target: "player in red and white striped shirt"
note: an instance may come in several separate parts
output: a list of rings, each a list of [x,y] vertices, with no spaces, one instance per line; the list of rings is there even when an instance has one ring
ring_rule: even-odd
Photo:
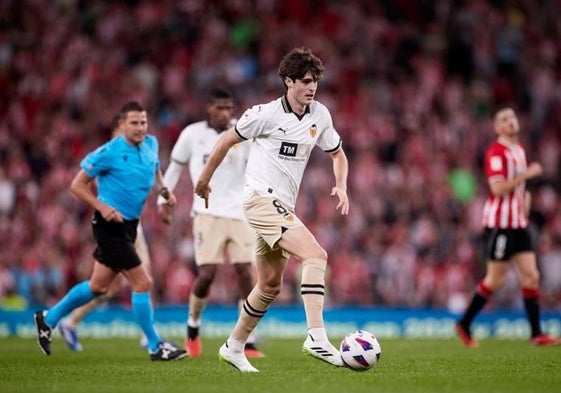
[[[551,337],[542,333],[540,325],[539,294],[539,273],[535,254],[527,226],[528,222],[527,214],[530,207],[530,194],[525,189],[525,181],[542,174],[542,166],[536,162],[527,165],[524,150],[518,141],[520,128],[516,114],[511,108],[505,108],[498,111],[494,118],[494,128],[498,138],[488,149],[485,156],[485,170],[490,189],[490,194],[484,206],[483,219],[484,234],[483,232],[484,255],[487,262],[487,274],[478,286],[470,303],[462,318],[456,324],[456,331],[463,344],[468,347],[478,347],[479,343],[471,336],[470,327],[472,321],[495,291],[503,285],[512,262],[517,268],[521,285],[521,290],[528,319],[531,329],[531,344],[538,346],[548,346],[561,344],[561,339]]]

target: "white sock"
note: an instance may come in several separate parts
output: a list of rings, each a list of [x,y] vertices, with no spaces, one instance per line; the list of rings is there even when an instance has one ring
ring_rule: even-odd
[[[249,334],[246,343],[253,344],[256,342],[254,330]],[[239,299],[238,304],[238,310],[240,313],[242,309],[246,299]]]
[[[316,327],[308,329],[308,332],[313,339],[313,340],[317,342],[321,342],[328,341],[327,335],[324,327]]]
[[[231,337],[230,336],[227,340],[227,344],[229,349],[233,350],[235,352],[243,352],[245,347],[245,343],[239,341]]]
[[[72,319],[73,318],[68,317],[63,319],[64,324],[65,324],[71,328],[76,328],[76,325]]]
[[[256,340],[256,337],[254,331],[252,331],[248,337],[247,342],[247,343],[251,344],[255,344]]]
[[[187,324],[190,326],[194,328],[198,328],[200,325],[200,319],[198,320],[194,320],[190,315],[187,322]]]

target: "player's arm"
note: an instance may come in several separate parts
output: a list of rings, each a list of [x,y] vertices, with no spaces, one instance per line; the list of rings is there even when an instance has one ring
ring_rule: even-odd
[[[531,208],[532,198],[531,194],[530,192],[526,190],[524,196],[524,205],[526,216],[529,216]]]
[[[502,196],[508,194],[514,190],[517,186],[526,181],[530,179],[538,176],[542,174],[543,170],[542,166],[536,162],[532,162],[528,167],[526,171],[516,176],[512,179],[493,179],[489,184],[491,192],[494,196]]]
[[[233,126],[220,137],[213,149],[195,185],[195,192],[197,195],[205,200],[205,207],[208,208],[208,200],[211,189],[209,183],[216,169],[223,160],[229,149],[234,145],[242,141],[242,140],[235,131]]]
[[[185,165],[190,161],[191,157],[192,146],[195,141],[193,139],[191,130],[192,126],[187,126],[180,134],[171,152],[169,164],[163,176],[163,183],[170,191],[174,191],[177,184],[180,178]],[[172,214],[173,210],[171,206],[167,204],[165,199],[161,196],[157,198],[158,213],[162,221],[166,224],[171,224]]]
[[[174,206],[176,203],[176,198],[174,194],[171,190],[167,188],[160,168],[158,168],[156,172],[156,183],[158,187],[159,193],[159,197],[161,197],[165,200],[167,205],[170,206]]]
[[[87,203],[100,213],[106,221],[124,222],[120,213],[114,208],[100,201],[93,192],[91,186],[92,179],[82,168],[71,182],[70,189],[73,194],[83,201]]]
[[[336,183],[331,192],[331,196],[338,196],[339,201],[335,209],[340,209],[342,215],[347,215],[349,210],[349,202],[347,194],[348,161],[343,149],[342,148],[330,154],[333,161],[333,170]]]
[[[171,158],[170,163],[163,176],[163,182],[170,192],[174,190],[178,182],[182,172],[184,165],[178,162]],[[161,196],[159,196],[157,202],[158,208],[158,212],[160,217],[165,224],[170,224],[172,216],[172,206],[167,203],[165,199]]]

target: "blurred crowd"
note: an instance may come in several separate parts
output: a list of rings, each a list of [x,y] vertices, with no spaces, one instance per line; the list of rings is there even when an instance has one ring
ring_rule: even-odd
[[[484,272],[479,243],[481,212],[488,191],[482,168],[483,153],[494,137],[490,115],[500,106],[513,106],[519,115],[528,158],[544,165],[544,176],[528,185],[534,196],[531,216],[542,276],[542,302],[544,310],[561,310],[561,96],[561,4],[555,0],[417,0],[348,0],[167,0],[157,1],[3,0],[0,4],[0,297],[5,304],[52,304],[73,284],[88,277],[92,266],[91,209],[72,195],[68,187],[84,155],[110,138],[110,120],[126,100],[136,99],[149,109],[150,131],[160,140],[162,169],[166,169],[171,149],[184,125],[204,118],[207,91],[214,86],[228,87],[235,92],[237,117],[249,106],[274,99],[284,92],[276,70],[283,54],[294,47],[307,46],[322,59],[327,70],[315,97],[330,109],[349,158],[350,216],[341,218],[329,193],[333,184],[329,157],[321,152],[313,153],[300,192],[296,211],[329,253],[328,304],[461,309]],[[195,272],[190,210],[193,193],[186,170],[176,191],[179,201],[171,227],[160,223],[152,193],[141,218],[151,253],[156,303],[186,303]],[[211,292],[211,301],[235,304],[237,297],[231,266],[224,268]],[[490,307],[522,307],[515,273],[494,299]],[[298,263],[290,262],[279,303],[299,303]],[[124,287],[116,302],[127,303],[128,289]]]

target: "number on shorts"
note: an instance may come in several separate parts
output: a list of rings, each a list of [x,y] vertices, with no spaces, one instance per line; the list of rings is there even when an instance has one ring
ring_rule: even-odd
[[[273,202],[272,202],[276,209],[279,214],[284,215],[287,211],[285,207],[280,203],[281,202],[275,199]]]
[[[287,221],[293,221],[293,217],[291,213],[281,204],[281,202],[275,199],[274,199],[272,203],[278,213],[284,217]]]
[[[504,257],[507,244],[507,239],[506,235],[502,234],[498,236],[497,237],[495,244],[494,255],[495,259],[499,260],[503,258]]]

